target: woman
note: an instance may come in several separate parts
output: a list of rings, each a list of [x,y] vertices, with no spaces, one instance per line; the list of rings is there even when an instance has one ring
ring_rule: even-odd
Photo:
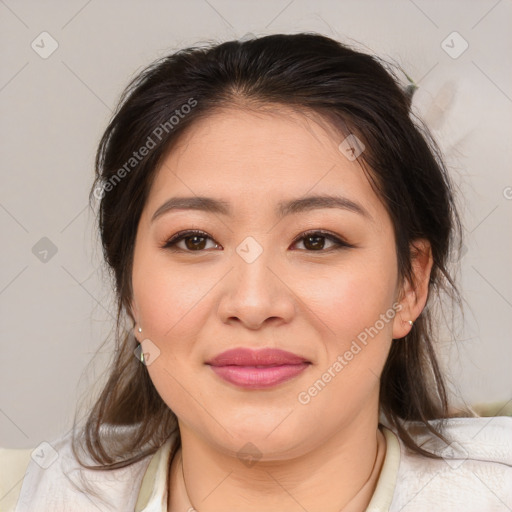
[[[512,418],[451,418],[444,381],[435,354],[435,333],[431,313],[444,291],[458,298],[447,264],[460,228],[450,182],[435,143],[410,111],[411,93],[378,60],[318,34],[277,35],[183,50],[154,63],[132,81],[101,141],[96,160],[97,178],[90,195],[99,201],[99,225],[105,258],[113,274],[118,301],[117,345],[110,376],[85,425],[43,448],[40,463],[30,461],[15,511],[97,510],[178,511],[336,511],[509,510],[512,506]]]

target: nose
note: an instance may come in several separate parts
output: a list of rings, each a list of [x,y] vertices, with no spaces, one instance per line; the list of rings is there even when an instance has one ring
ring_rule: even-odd
[[[282,266],[277,263],[270,250],[264,250],[255,258],[246,258],[242,251],[234,252],[232,258],[233,269],[223,281],[222,296],[219,304],[218,313],[223,323],[232,323],[239,322],[249,329],[254,330],[260,329],[266,322],[275,324],[286,323],[290,322],[296,310],[296,298],[292,289],[293,283],[289,283],[287,277],[282,270]]]

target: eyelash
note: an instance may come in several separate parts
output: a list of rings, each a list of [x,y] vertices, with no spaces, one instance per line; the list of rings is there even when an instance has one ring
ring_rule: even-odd
[[[329,240],[335,244],[335,246],[328,249],[312,250],[303,249],[305,250],[303,251],[312,253],[317,252],[329,252],[332,250],[337,250],[351,248],[355,247],[332,234],[323,230],[311,230],[303,233],[293,241],[292,245],[309,236],[315,236],[325,238]],[[208,238],[214,241],[207,233],[199,230],[185,230],[177,233],[167,240],[165,244],[161,248],[177,251],[192,253],[196,252],[198,253],[206,251],[206,249],[192,250],[176,248],[176,244],[182,240],[196,236],[203,238]]]

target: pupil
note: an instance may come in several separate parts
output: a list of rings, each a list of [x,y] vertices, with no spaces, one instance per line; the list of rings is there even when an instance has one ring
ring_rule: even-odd
[[[187,238],[186,243],[188,249],[203,249],[204,247],[204,243],[205,237],[199,236],[192,236]],[[202,245],[200,241],[200,246],[193,244],[196,244],[198,239],[202,239]]]
[[[323,249],[324,244],[323,242],[319,242],[320,240],[324,240],[324,237],[320,236],[309,236],[305,238],[307,241],[314,240],[316,241],[311,244],[309,244],[311,246],[312,244],[313,248],[319,249]],[[305,246],[308,247],[308,242],[307,244],[306,242]]]

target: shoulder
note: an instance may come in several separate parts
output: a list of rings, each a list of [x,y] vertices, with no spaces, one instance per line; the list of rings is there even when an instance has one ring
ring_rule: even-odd
[[[133,510],[138,496],[139,487],[151,457],[147,457],[129,466],[112,470],[92,470],[82,467],[74,455],[71,444],[72,440],[71,432],[48,442],[42,442],[36,448],[26,450],[0,449],[0,497],[5,496],[0,502],[0,512],[26,512],[30,511],[47,512],[82,511],[94,509],[117,511]],[[89,457],[84,456],[86,463],[94,464]]]
[[[497,511],[501,510],[508,511],[512,509],[512,417],[507,417],[452,418],[443,421],[437,420],[430,423],[436,426],[444,425],[442,432],[449,442],[446,443],[434,435],[422,423],[412,422],[407,424],[408,430],[418,445],[440,457],[436,459],[423,456],[408,450],[400,439],[400,463],[396,483],[395,493],[390,511],[400,510],[404,512],[412,511],[417,512],[435,510],[440,511],[465,510],[466,512],[488,510]]]

